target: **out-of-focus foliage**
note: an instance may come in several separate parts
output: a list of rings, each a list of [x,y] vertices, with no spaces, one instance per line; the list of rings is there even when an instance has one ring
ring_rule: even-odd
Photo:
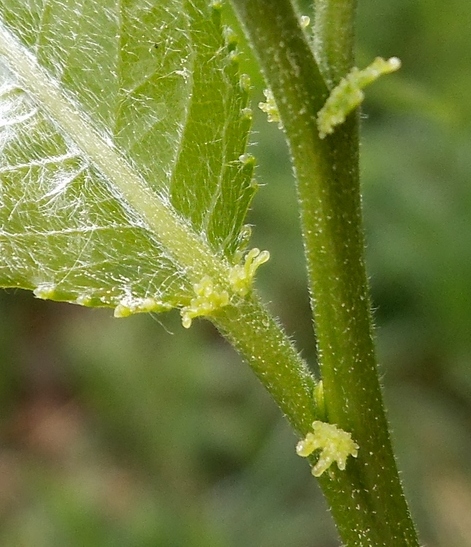
[[[205,321],[184,332],[176,316],[138,317],[117,321],[110,313],[36,301],[20,292],[1,295],[0,349],[2,372],[0,379],[0,544],[7,546],[122,546],[228,547],[257,546],[330,547],[339,543],[308,467],[294,452],[296,440],[249,370]],[[401,57],[402,71],[367,89],[363,125],[362,165],[369,268],[374,299],[379,353],[394,438],[406,488],[424,542],[430,547],[465,547],[471,544],[471,466],[470,462],[471,370],[471,174],[471,73],[467,69],[471,55],[471,3],[453,0],[445,5],[435,0],[408,1],[364,0],[359,7],[359,66],[363,66],[377,55]],[[270,250],[273,258],[259,276],[259,287],[312,363],[315,355],[306,292],[293,182],[281,133],[259,115],[252,152],[258,156],[260,190],[250,219],[255,226],[254,244]],[[263,100],[260,80],[252,102]],[[256,74],[249,61],[243,69]]]

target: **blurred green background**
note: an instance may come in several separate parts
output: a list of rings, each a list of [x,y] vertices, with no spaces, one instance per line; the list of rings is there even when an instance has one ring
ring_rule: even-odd
[[[295,438],[251,371],[206,321],[196,321],[190,332],[182,329],[177,314],[112,319],[112,311],[96,311],[35,300],[29,293],[0,292],[0,545],[7,547],[101,546],[228,547],[331,547],[340,545],[325,504],[305,462],[294,454]],[[375,308],[379,358],[393,435],[404,483],[424,543],[429,547],[471,547],[471,206],[471,4],[466,0],[396,0],[361,0],[359,4],[358,65],[363,67],[377,55],[401,57],[404,68],[369,88],[363,115],[362,164],[368,262]],[[273,259],[258,272],[258,287],[311,363],[315,356],[293,180],[282,133],[257,111],[252,151],[258,158],[258,180],[262,184],[249,219],[254,226],[253,245],[269,249]],[[252,74],[254,111],[262,96],[263,83],[247,52],[242,68]]]

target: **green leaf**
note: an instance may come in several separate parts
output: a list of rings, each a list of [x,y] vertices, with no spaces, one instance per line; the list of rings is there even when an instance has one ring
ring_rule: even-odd
[[[37,296],[87,305],[119,307],[119,315],[187,305],[194,295],[192,287],[207,275],[219,281],[226,278],[232,263],[238,262],[247,234],[243,222],[255,189],[252,179],[253,160],[245,153],[252,112],[247,108],[247,78],[239,78],[235,43],[224,35],[218,7],[204,0],[104,1],[98,4],[89,0],[6,0],[0,4],[0,286],[33,289]]]

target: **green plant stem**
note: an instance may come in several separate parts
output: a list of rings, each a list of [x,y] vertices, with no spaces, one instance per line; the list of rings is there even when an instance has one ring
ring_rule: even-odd
[[[285,130],[296,174],[307,265],[328,420],[349,432],[360,447],[358,458],[349,460],[346,471],[335,470],[330,476],[321,476],[320,483],[329,503],[343,541],[349,546],[418,546],[418,541],[402,491],[392,450],[382,400],[372,334],[369,292],[364,262],[364,245],[359,184],[358,155],[358,115],[354,112],[333,135],[323,140],[319,139],[315,116],[326,100],[328,87],[319,69],[289,0],[278,0],[275,7],[271,0],[232,0],[240,19],[245,27],[275,98]],[[352,29],[336,29],[349,53],[331,72],[337,78],[353,59],[351,52]],[[325,46],[332,45],[335,35],[334,25],[346,20],[342,17],[333,22],[326,31],[329,36]],[[317,55],[334,63],[338,54],[331,50]],[[348,19],[352,24],[353,2]]]
[[[352,67],[354,63],[354,39],[356,0],[315,0],[314,38],[313,42],[315,58],[330,89],[338,84],[340,80]]]
[[[319,418],[316,414],[316,407],[313,397],[315,381],[307,365],[302,359],[289,339],[272,316],[254,294],[245,299],[239,299],[238,305],[221,308],[212,320],[222,333],[246,359],[257,376],[286,416],[296,432],[301,436],[305,436],[314,420]]]

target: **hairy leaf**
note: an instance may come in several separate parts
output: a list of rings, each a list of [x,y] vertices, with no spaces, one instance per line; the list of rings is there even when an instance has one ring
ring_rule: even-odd
[[[235,44],[224,36],[218,7],[205,0],[105,0],[99,3],[89,0],[6,0],[0,4],[0,286],[33,289],[37,296],[92,306],[116,306],[131,312],[167,309],[188,304],[192,296],[192,286],[205,275],[218,276],[237,260],[247,235],[242,223],[255,189],[252,179],[253,161],[245,152],[251,114],[247,106],[247,80],[238,76]]]

